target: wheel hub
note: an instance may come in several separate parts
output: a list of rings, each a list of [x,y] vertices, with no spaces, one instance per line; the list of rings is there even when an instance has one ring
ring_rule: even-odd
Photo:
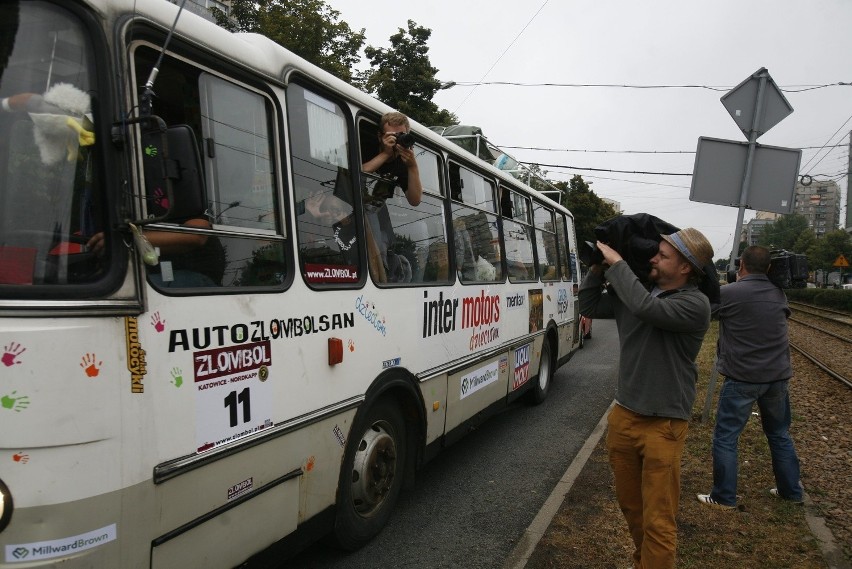
[[[397,462],[396,445],[394,439],[381,424],[377,423],[367,430],[362,437],[354,458],[352,478],[352,494],[354,507],[357,512],[364,516],[369,516],[379,508],[391,489],[396,472]]]

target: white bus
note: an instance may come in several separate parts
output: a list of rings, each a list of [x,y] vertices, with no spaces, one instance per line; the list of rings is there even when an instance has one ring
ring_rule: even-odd
[[[418,467],[489,414],[523,396],[540,403],[547,394],[554,373],[578,347],[576,236],[569,211],[426,127],[411,124],[424,195],[418,206],[410,205],[401,191],[360,170],[376,150],[378,120],[389,108],[260,36],[231,34],[165,0],[4,0],[0,5],[0,517],[0,567],[208,568],[238,566],[275,543],[331,532],[342,548],[356,549],[382,529],[400,492]]]

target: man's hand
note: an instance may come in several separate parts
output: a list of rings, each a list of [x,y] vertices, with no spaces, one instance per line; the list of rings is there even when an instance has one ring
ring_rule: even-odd
[[[397,145],[396,149],[400,158],[404,164],[408,167],[416,167],[417,165],[413,150],[409,148],[407,148]]]
[[[103,255],[105,247],[105,237],[103,232],[99,232],[94,235],[88,240],[87,245],[88,249],[97,256],[99,257]]]
[[[612,248],[606,244],[600,241],[596,241],[596,245],[598,249],[602,254],[607,265],[611,266],[620,261],[623,260],[620,254]]]
[[[382,147],[381,152],[387,155],[388,159],[393,158],[395,154],[395,150],[397,149],[396,137],[396,133],[385,133],[382,137]]]

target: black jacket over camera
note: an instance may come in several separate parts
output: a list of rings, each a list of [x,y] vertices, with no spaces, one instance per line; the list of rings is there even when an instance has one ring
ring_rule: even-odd
[[[681,229],[649,214],[640,213],[636,214],[618,216],[603,223],[594,229],[596,239],[608,245],[618,252],[641,282],[649,283],[650,259],[658,253],[661,235],[669,235]],[[715,267],[712,262],[703,267],[704,275],[697,287],[710,299],[711,304],[719,303],[719,284]],[[603,256],[594,243],[586,242],[580,250],[580,260],[588,266],[603,263]]]

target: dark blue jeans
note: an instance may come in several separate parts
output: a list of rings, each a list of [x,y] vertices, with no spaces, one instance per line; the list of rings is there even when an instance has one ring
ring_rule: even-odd
[[[799,501],[803,498],[800,482],[800,464],[788,430],[791,423],[791,415],[788,390],[788,379],[771,383],[749,383],[726,378],[720,393],[713,439],[713,468],[714,484],[710,497],[724,505],[736,505],[738,458],[738,438],[748,422],[754,403],[758,405],[763,430],[767,438],[771,454],[773,471],[780,497]]]

